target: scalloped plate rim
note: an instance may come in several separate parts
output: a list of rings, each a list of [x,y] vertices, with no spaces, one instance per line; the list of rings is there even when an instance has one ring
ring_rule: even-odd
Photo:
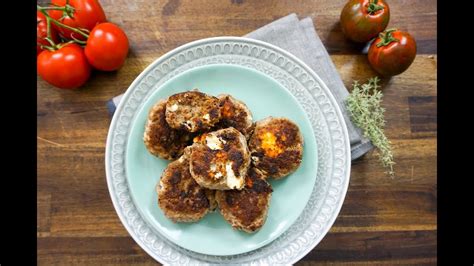
[[[338,120],[341,124],[342,132],[345,140],[345,150],[349,152],[345,155],[348,162],[345,166],[345,173],[344,184],[342,184],[341,198],[331,216],[327,226],[322,230],[322,234],[307,248],[291,261],[292,264],[298,261],[313,249],[324,237],[333,225],[341,209],[347,194],[350,178],[351,162],[349,137],[345,120],[342,115],[342,111],[338,105],[336,100],[327,86],[315,72],[301,60],[289,52],[272,44],[262,41],[244,37],[232,36],[219,36],[196,40],[182,45],[167,52],[156,59],[145,68],[132,82],[123,95],[122,99],[116,109],[114,114],[119,113],[123,108],[124,103],[123,99],[127,99],[132,92],[129,88],[134,87],[143,79],[150,70],[160,63],[164,61],[171,55],[196,45],[214,41],[241,41],[269,47],[279,52],[285,56],[293,60],[305,69],[321,86],[326,93],[329,100],[335,108]],[[127,222],[125,216],[122,212],[118,211],[120,208],[119,204],[113,194],[114,190],[111,179],[110,160],[110,148],[112,139],[113,131],[117,123],[117,116],[114,115],[110,124],[107,136],[105,156],[106,179],[109,192],[114,208],[121,222],[124,226],[129,234],[140,247],[156,260],[161,263],[167,263],[151,250],[136,236],[131,227]]]

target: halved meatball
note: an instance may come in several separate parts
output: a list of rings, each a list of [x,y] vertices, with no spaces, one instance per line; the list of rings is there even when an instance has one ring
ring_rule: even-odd
[[[211,189],[227,190],[228,189],[242,189],[244,185],[245,177],[250,164],[250,156],[245,137],[237,130],[231,127],[207,133],[195,138],[195,143],[185,152],[189,152],[190,164],[190,170],[192,177],[202,186]]]

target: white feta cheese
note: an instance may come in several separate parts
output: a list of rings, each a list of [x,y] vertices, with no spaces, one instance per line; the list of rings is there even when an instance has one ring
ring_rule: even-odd
[[[224,175],[219,171],[217,171],[217,165],[214,163],[213,162],[210,166],[210,171],[215,175],[213,175],[215,179],[218,179],[222,177]]]
[[[212,150],[220,150],[223,148],[223,144],[221,140],[216,136],[213,134],[208,134],[206,137],[206,145]]]
[[[173,104],[169,109],[169,111],[174,112],[178,109],[178,105],[177,104]]]
[[[238,189],[242,188],[243,184],[243,180],[242,178],[238,178],[236,177],[234,172],[232,169],[232,162],[227,162],[226,165],[226,175],[227,179],[226,182],[228,187],[232,189]]]
[[[217,168],[216,164],[212,163],[210,166],[210,170],[213,172],[216,172]]]

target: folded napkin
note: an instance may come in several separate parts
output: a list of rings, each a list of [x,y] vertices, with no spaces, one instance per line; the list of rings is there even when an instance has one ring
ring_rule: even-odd
[[[316,72],[325,83],[336,99],[342,111],[347,127],[349,135],[351,147],[351,159],[355,160],[373,148],[373,146],[368,139],[364,138],[360,129],[353,124],[347,112],[344,102],[349,94],[342,81],[327,51],[321,41],[314,28],[312,19],[308,17],[301,20],[293,13],[264,26],[244,36],[246,37],[264,41],[277,46],[289,52],[300,59]],[[123,95],[119,95],[108,101],[107,106],[111,115],[112,115],[122,96]]]

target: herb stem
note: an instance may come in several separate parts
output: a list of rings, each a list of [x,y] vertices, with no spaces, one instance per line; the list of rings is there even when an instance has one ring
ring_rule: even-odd
[[[378,150],[379,157],[382,164],[386,169],[389,175],[393,177],[394,175],[393,165],[395,164],[393,160],[393,155],[390,142],[384,132],[385,121],[384,116],[385,110],[381,107],[382,95],[381,91],[377,91],[379,78],[375,77],[370,79],[366,84],[360,85],[356,82],[354,82],[352,90],[346,102],[347,108],[352,120],[356,126],[362,129],[365,137],[367,137]]]

